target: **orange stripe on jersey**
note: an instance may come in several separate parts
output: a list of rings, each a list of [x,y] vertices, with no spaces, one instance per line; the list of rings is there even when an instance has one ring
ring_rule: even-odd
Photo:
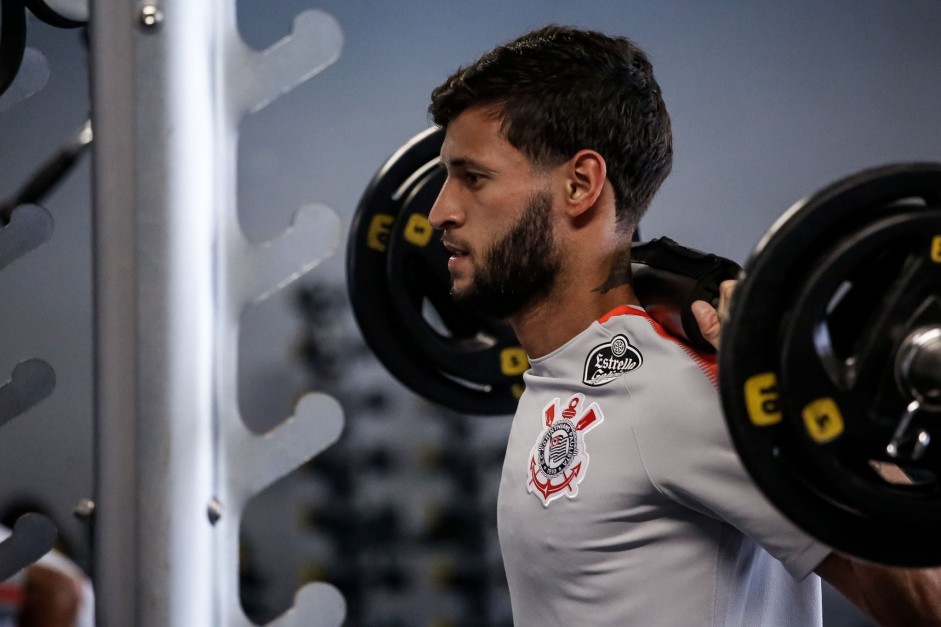
[[[645,318],[659,336],[675,343],[686,352],[715,387],[718,388],[718,368],[716,355],[701,352],[688,345],[681,339],[670,334],[646,312],[627,305],[622,305],[612,310],[597,320],[602,324],[614,317],[621,315],[635,315]]]
[[[649,315],[644,311],[628,305],[623,305],[617,307],[598,319],[598,322],[602,324],[606,322],[613,317],[621,315],[634,315],[649,318]]]

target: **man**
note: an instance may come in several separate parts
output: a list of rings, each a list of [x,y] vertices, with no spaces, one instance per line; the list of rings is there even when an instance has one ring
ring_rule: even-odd
[[[839,556],[799,530],[772,508],[746,475],[729,439],[719,407],[715,362],[666,334],[642,309],[630,285],[630,237],[658,187],[672,168],[671,123],[646,55],[627,39],[551,25],[499,47],[450,77],[432,93],[431,116],[446,132],[441,154],[448,176],[429,218],[448,248],[453,297],[475,308],[508,319],[532,362],[509,438],[498,500],[498,528],[516,625],[820,625],[820,574],[877,621],[887,624],[941,624],[941,585],[937,571],[907,571],[863,564]],[[718,343],[718,315],[702,302],[695,309],[705,333]]]

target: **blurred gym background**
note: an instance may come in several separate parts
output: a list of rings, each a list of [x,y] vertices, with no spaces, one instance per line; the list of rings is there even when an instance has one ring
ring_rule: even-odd
[[[410,137],[429,126],[426,110],[430,90],[450,73],[500,42],[552,21],[629,35],[650,54],[674,124],[675,167],[640,227],[645,240],[660,235],[742,262],[773,221],[796,200],[841,176],[893,161],[941,160],[941,4],[935,0],[722,1],[540,0],[411,0],[407,3],[327,0],[240,0],[239,25],[248,45],[262,50],[287,34],[293,17],[305,8],[321,8],[335,16],[344,32],[345,44],[337,63],[242,123],[239,147],[239,211],[248,238],[261,242],[283,232],[296,208],[311,201],[330,205],[348,227],[362,191],[383,161]],[[287,418],[296,399],[307,390],[328,390],[345,405],[347,426],[341,442],[252,501],[243,521],[243,604],[250,617],[263,623],[286,609],[301,581],[330,580],[343,590],[350,605],[347,624],[376,627],[398,625],[471,626],[511,624],[494,526],[496,490],[509,418],[467,417],[433,406],[400,387],[364,347],[347,305],[342,241],[336,255],[295,286],[245,312],[241,331],[239,396],[244,420],[259,433]],[[56,222],[53,239],[0,272],[0,383],[26,358],[41,357],[55,368],[58,384],[52,396],[0,430],[0,511],[25,500],[51,511],[76,562],[89,566],[87,531],[71,512],[80,499],[92,496],[91,162],[87,154],[44,204]],[[89,115],[87,51],[81,31],[58,30],[30,18],[28,44],[46,58],[49,83],[36,94],[0,112],[0,199],[12,195],[40,163],[76,132]],[[868,624],[828,589],[824,624],[837,627]]]

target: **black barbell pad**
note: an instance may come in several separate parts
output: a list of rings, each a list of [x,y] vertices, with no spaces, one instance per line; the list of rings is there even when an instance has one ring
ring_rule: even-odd
[[[737,279],[741,272],[741,267],[731,260],[684,246],[666,236],[632,246],[632,264],[633,286],[637,298],[652,317],[673,335],[684,339],[697,350],[708,353],[716,353],[715,348],[704,338],[692,312],[692,303],[700,299],[717,305],[719,286],[723,281]]]

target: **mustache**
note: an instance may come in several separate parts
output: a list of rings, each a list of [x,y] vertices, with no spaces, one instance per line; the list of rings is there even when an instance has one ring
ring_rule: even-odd
[[[461,240],[450,237],[445,232],[441,237],[441,244],[449,251],[458,251],[464,254],[470,254],[472,250],[471,246],[467,243]]]

